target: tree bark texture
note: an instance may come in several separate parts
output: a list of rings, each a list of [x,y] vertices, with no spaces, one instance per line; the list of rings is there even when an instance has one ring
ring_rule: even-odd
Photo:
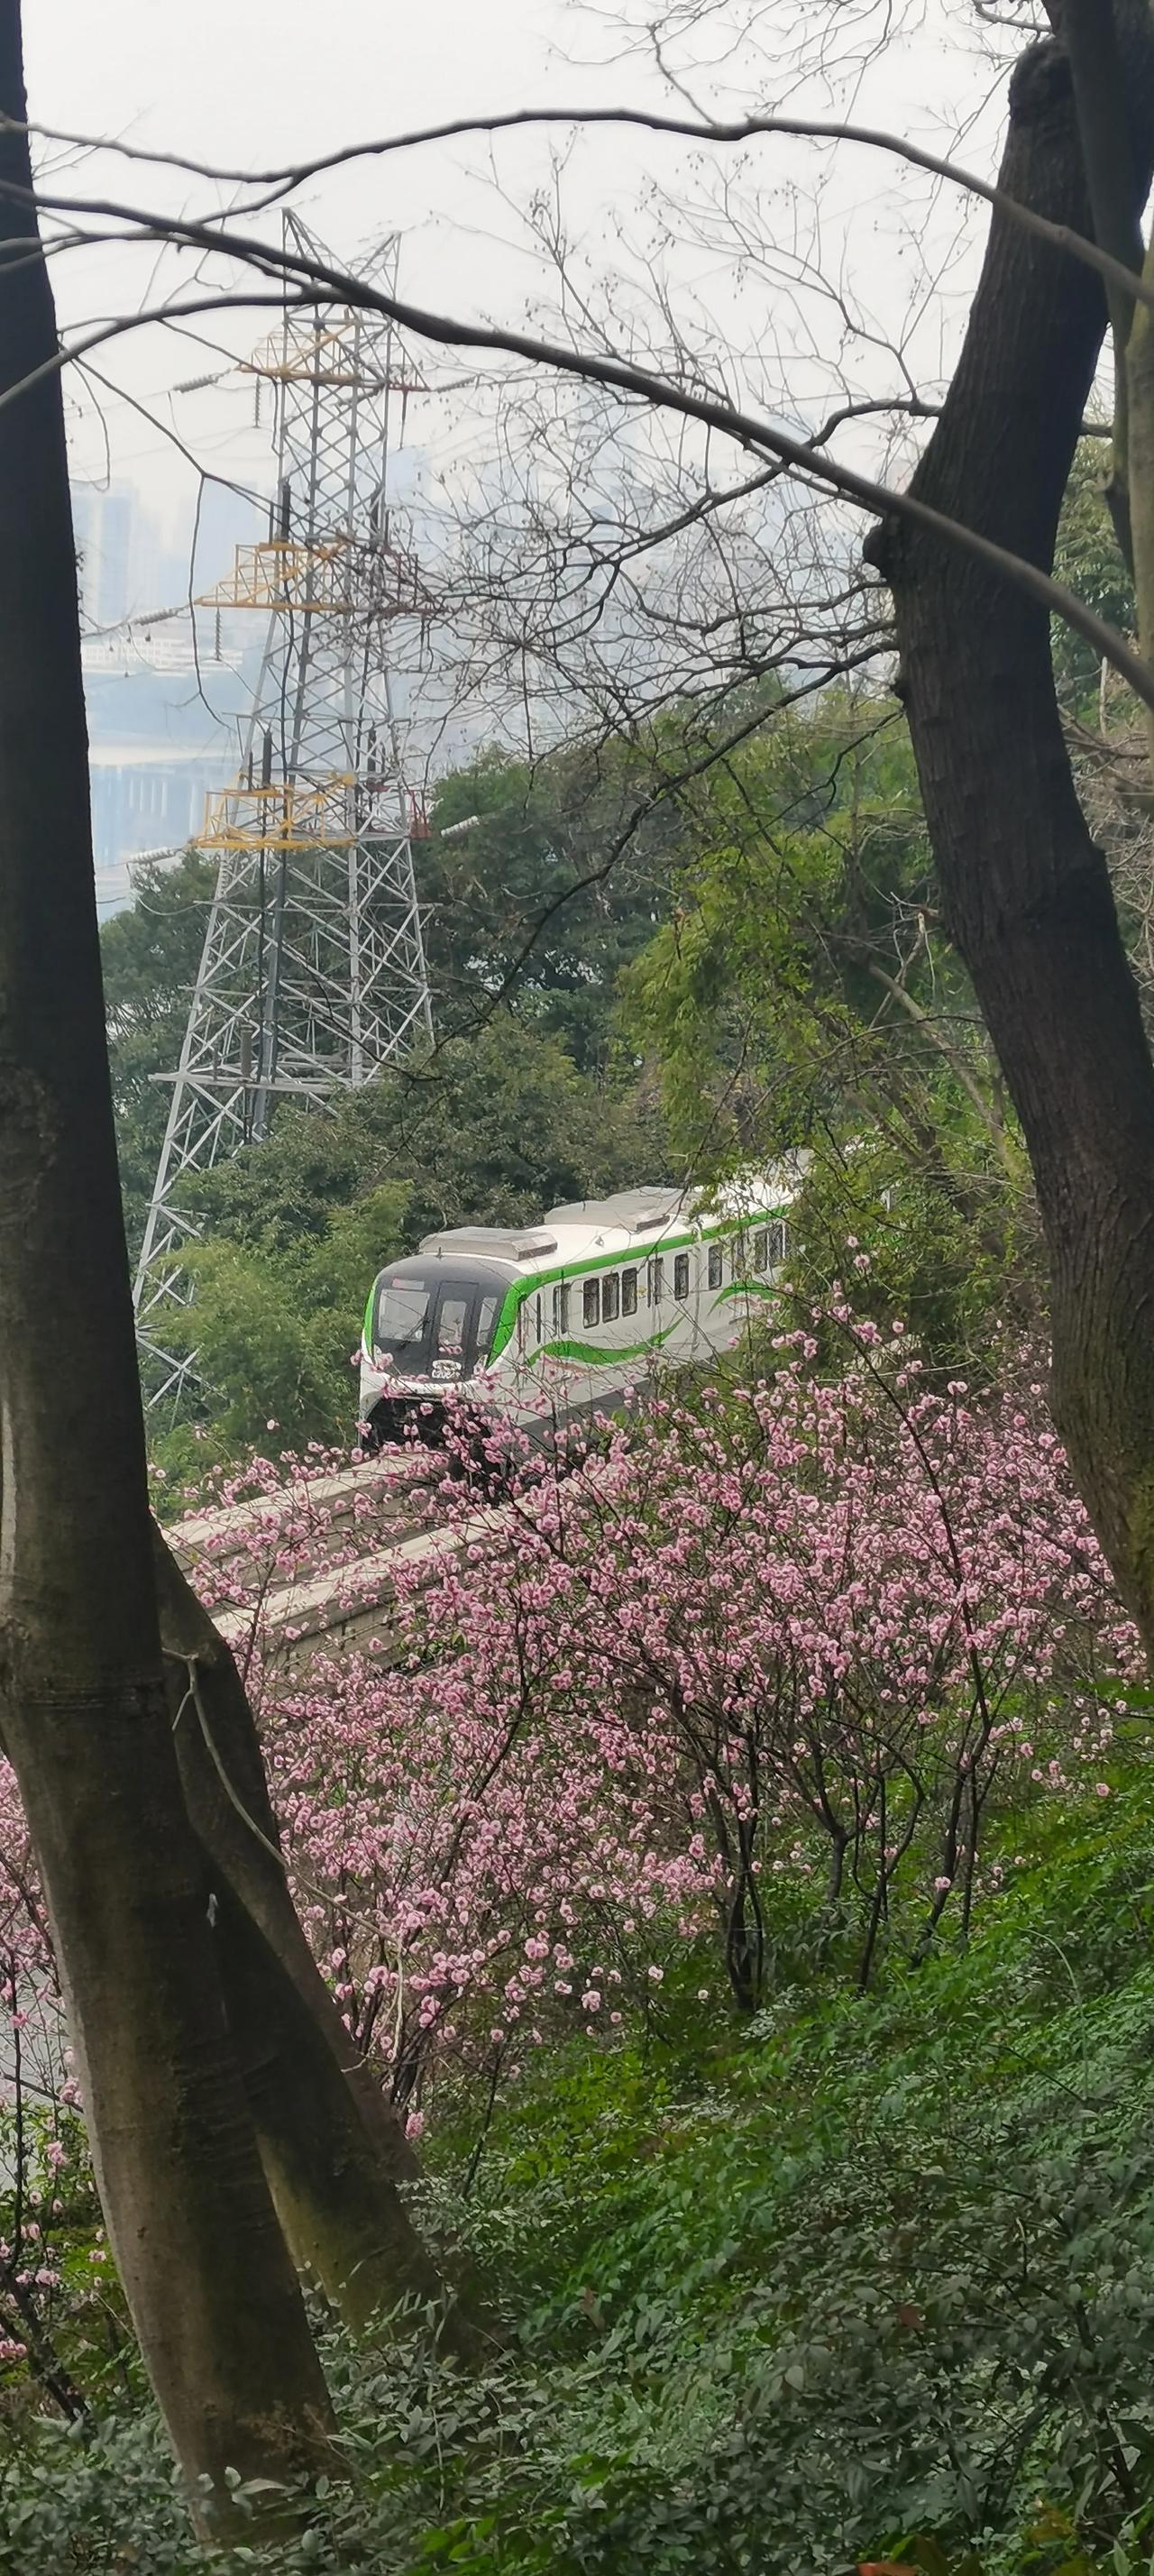
[[[355,2330],[406,2295],[440,2303],[445,2287],[409,2216],[397,2184],[415,2174],[416,2161],[398,2117],[360,2056],[312,1955],[286,1880],[253,1714],[232,1654],[179,1569],[160,1530],[154,1530],[156,1580],[171,1709],[186,1808],[205,1855],[206,1876],[214,1902],[214,1937],[226,2011],[274,2200],[295,2259],[318,2280]],[[475,2361],[490,2339],[452,2299],[441,2327],[443,2340],[463,2358]]]
[[[207,1915],[201,1856],[185,1815],[166,1701],[156,1607],[142,1427],[106,1054],[89,827],[89,794],[75,571],[54,313],[30,195],[18,0],[0,5],[0,236],[0,1282],[0,1705],[48,1903],[110,2237],[147,2366],[193,2495],[232,2466],[248,2477],[315,2467],[328,2451],[329,2407],[294,2272],[273,2209],[225,2023]]]
[[[1086,1502],[1127,1604],[1154,1647],[1154,1070],[1116,917],[1108,871],[1079,808],[1055,699],[1047,615],[1017,590],[923,533],[889,522],[866,549],[893,587],[909,720],[948,926],[969,968],[1029,1149],[1051,1261],[1054,1410]],[[1048,569],[1059,511],[1106,322],[1104,295],[1092,272],[996,215],[958,369],[913,487],[923,499]],[[1001,188],[1051,218],[1088,233],[1090,223],[1068,62],[1050,38],[1026,52],[1013,75]],[[1118,0],[1117,23],[1126,79],[1136,193],[1146,191],[1154,164],[1154,22],[1144,0]]]

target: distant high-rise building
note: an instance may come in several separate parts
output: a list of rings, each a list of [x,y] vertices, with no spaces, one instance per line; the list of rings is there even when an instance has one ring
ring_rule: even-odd
[[[90,631],[116,624],[129,613],[131,603],[131,563],[134,533],[134,506],[131,488],[120,483],[102,487],[87,483],[73,486],[72,501],[83,629]]]
[[[78,484],[73,487],[72,500],[83,627],[89,631],[115,624],[127,615],[130,604],[130,564],[133,534],[133,497],[130,488],[120,483],[107,486]]]
[[[104,495],[100,523],[99,589],[96,619],[101,626],[113,625],[125,618],[136,604],[132,596],[132,560],[134,529],[133,495],[127,486],[112,484]]]
[[[208,477],[201,488],[194,525],[191,515],[181,534],[181,581],[177,597],[187,596],[191,576],[194,593],[203,593],[231,571],[238,545],[255,543],[267,534],[269,501],[256,496],[250,497],[232,486]]]
[[[94,603],[99,584],[99,527],[103,493],[92,485],[74,483],[72,487],[72,513],[82,620],[82,627],[95,625]]]
[[[104,486],[77,481],[71,489],[83,632],[95,636],[133,617],[142,617],[179,602],[188,591],[187,567],[161,542],[159,530],[128,483],[114,482]]]
[[[159,530],[128,483],[75,483],[72,498],[82,625],[82,657],[89,728],[94,858],[101,910],[129,899],[128,862],[142,851],[179,848],[201,828],[208,789],[219,787],[236,762],[229,698],[244,694],[239,678],[240,651],[215,620],[200,645],[220,712],[206,702],[206,689],[189,689],[196,662],[190,621],[167,615],[188,593],[188,563],[161,542]]]

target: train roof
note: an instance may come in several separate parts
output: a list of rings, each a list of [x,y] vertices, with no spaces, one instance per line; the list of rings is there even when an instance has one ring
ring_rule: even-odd
[[[420,1254],[500,1263],[519,1273],[580,1263],[600,1253],[625,1255],[660,1243],[669,1236],[698,1227],[772,1214],[790,1201],[799,1184],[801,1157],[794,1164],[742,1179],[714,1196],[695,1188],[641,1185],[598,1200],[566,1203],[550,1209],[538,1224],[507,1228],[466,1226],[440,1231],[422,1239]]]

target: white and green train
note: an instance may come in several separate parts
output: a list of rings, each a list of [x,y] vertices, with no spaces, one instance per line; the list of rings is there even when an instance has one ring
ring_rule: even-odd
[[[469,1382],[470,1400],[526,1427],[614,1407],[662,1367],[699,1364],[736,1345],[750,1321],[763,1316],[784,1256],[797,1175],[780,1168],[707,1203],[703,1192],[639,1187],[602,1200],[556,1206],[537,1225],[508,1229],[463,1227],[428,1236],[415,1255],[392,1262],[375,1280],[364,1317],[360,1382],[360,1417],[375,1445],[400,1440],[413,1420],[426,1436],[433,1431],[448,1388]]]

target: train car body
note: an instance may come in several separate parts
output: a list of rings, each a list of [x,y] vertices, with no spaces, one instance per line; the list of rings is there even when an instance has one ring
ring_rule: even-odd
[[[506,1229],[465,1226],[425,1237],[417,1254],[390,1263],[374,1281],[365,1312],[361,1351],[360,1412],[369,1437],[376,1445],[401,1439],[411,1427],[434,1438],[448,1391],[468,1383],[470,1403],[530,1429],[618,1406],[662,1369],[703,1363],[735,1345],[752,1320],[764,1317],[786,1249],[789,1211],[798,1174],[783,1167],[707,1203],[703,1193],[643,1186],[604,1199],[555,1207],[536,1225]]]

